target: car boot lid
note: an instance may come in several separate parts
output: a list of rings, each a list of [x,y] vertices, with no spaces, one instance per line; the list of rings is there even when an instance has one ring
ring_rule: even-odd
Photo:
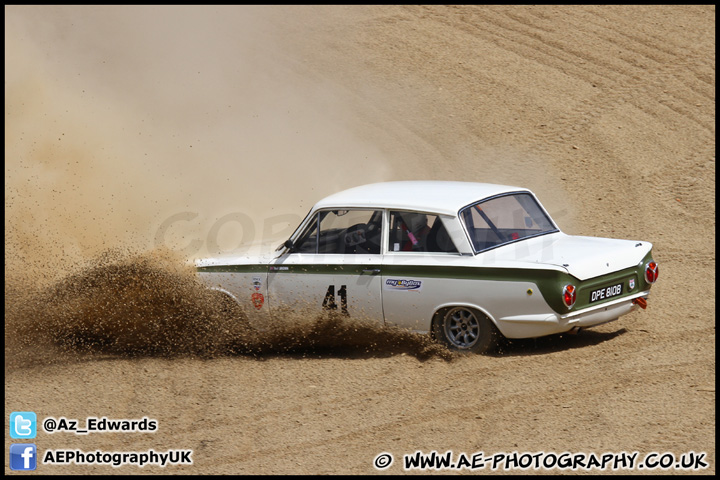
[[[573,236],[558,232],[553,234],[530,239],[486,252],[480,255],[492,255],[495,260],[516,261],[553,265],[566,269],[568,273],[582,281],[638,265],[652,248],[652,244],[648,242],[594,237]]]

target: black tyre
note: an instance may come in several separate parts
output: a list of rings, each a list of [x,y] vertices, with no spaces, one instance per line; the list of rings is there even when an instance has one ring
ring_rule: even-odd
[[[493,351],[498,345],[502,336],[490,319],[479,311],[466,307],[453,307],[439,311],[433,323],[433,332],[436,338],[443,342],[451,349],[463,352],[474,353],[485,353]]]

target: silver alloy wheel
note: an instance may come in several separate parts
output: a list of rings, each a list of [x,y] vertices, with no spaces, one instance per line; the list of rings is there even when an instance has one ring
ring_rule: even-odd
[[[480,335],[480,322],[474,311],[463,307],[456,307],[446,313],[443,322],[443,327],[446,338],[452,345],[459,349],[470,349],[477,343]]]

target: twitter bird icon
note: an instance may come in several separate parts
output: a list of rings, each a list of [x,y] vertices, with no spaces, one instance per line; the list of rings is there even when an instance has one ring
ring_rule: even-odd
[[[36,434],[37,421],[35,412],[12,412],[10,416],[10,432],[11,438],[20,439],[28,439],[35,438]]]

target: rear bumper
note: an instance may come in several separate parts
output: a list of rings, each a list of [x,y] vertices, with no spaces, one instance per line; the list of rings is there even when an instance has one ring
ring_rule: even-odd
[[[648,298],[649,290],[625,297],[571,313],[560,315],[553,313],[528,316],[506,317],[498,319],[498,327],[506,338],[532,338],[566,332],[578,328],[585,328],[597,326],[617,319],[621,316],[636,310],[639,306],[633,301],[637,298]]]
[[[640,297],[646,299],[649,294],[649,290],[642,292],[578,311],[559,316],[559,323],[564,322],[572,328],[576,326],[585,327],[595,326],[613,320],[638,308],[633,300]]]

